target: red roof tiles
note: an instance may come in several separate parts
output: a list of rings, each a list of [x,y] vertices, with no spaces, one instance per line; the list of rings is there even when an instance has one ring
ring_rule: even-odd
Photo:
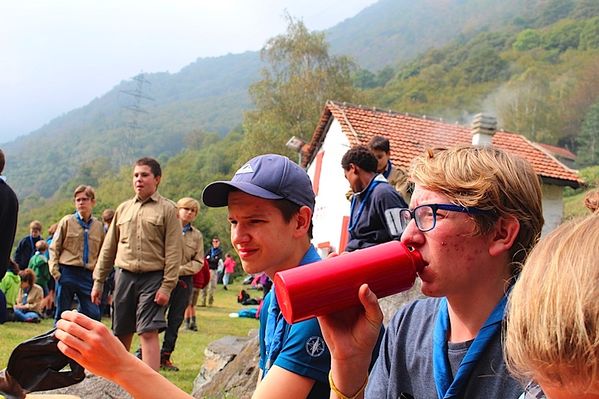
[[[311,140],[303,149],[303,167],[311,162],[324,139],[331,117],[338,120],[351,145],[366,145],[374,135],[386,136],[390,141],[392,163],[397,166],[408,167],[412,159],[430,147],[447,147],[458,144],[471,144],[471,131],[469,127],[400,113],[328,101]],[[539,176],[546,179],[551,179],[554,184],[577,187],[583,183],[576,172],[562,164],[549,154],[536,146],[522,135],[500,131],[493,136],[493,145],[526,159],[531,163]]]
[[[576,155],[570,151],[568,149],[551,145],[543,143],[536,143],[555,156],[574,161],[576,160]]]

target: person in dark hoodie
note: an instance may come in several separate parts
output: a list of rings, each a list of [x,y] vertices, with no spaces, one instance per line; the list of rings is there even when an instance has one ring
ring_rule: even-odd
[[[348,227],[349,233],[349,239],[345,249],[348,252],[381,244],[401,237],[402,230],[399,220],[399,210],[409,207],[394,188],[389,185],[383,175],[377,173],[377,161],[373,153],[367,148],[363,146],[357,146],[347,151],[343,157],[341,163],[345,175],[354,193],[351,198],[350,222]]]
[[[24,270],[28,268],[28,266],[30,259],[35,253],[36,249],[35,246],[36,242],[43,239],[41,235],[42,228],[42,224],[37,220],[35,220],[30,223],[29,228],[30,234],[27,236],[21,239],[15,251],[14,259],[19,266],[20,270]]]
[[[10,262],[10,252],[13,246],[16,229],[18,210],[18,201],[15,193],[7,183],[5,177],[1,175],[5,166],[5,157],[4,153],[0,148],[0,226],[3,226],[0,230],[0,279],[3,277]]]

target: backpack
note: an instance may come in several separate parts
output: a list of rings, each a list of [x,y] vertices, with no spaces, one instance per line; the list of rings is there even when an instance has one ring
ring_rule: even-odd
[[[250,297],[250,296],[245,290],[241,289],[237,297],[237,302],[242,304],[251,298]]]

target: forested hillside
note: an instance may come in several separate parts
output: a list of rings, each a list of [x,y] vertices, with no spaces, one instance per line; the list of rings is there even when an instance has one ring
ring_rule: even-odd
[[[132,79],[122,82],[105,95],[92,101],[86,106],[72,111],[52,121],[42,128],[2,147],[11,157],[11,167],[6,171],[20,198],[31,197],[49,197],[65,182],[81,171],[81,167],[101,164],[103,169],[93,172],[102,175],[144,154],[166,158],[174,155],[187,145],[188,136],[195,130],[214,132],[224,135],[242,122],[243,111],[250,108],[247,86],[259,78],[260,60],[256,52],[199,60],[175,74],[163,73],[143,74],[144,84]]]
[[[136,92],[136,80],[123,82],[108,94],[50,123],[43,129],[4,148],[10,157],[9,179],[22,198],[21,231],[31,218],[39,218],[47,225],[71,209],[70,194],[77,183],[98,186],[98,210],[114,206],[131,195],[130,166],[120,169],[121,163],[144,154],[159,158],[166,172],[160,192],[174,199],[189,195],[198,198],[206,182],[230,175],[242,161],[260,152],[274,151],[292,155],[283,145],[291,135],[310,138],[325,100],[351,101],[392,110],[439,117],[467,124],[472,114],[485,111],[497,114],[501,128],[522,133],[532,140],[566,146],[579,154],[578,167],[599,164],[599,2],[592,0],[491,1],[487,0],[423,0],[423,10],[402,1],[383,0],[343,24],[364,24],[364,33],[355,32],[353,52],[367,54],[374,42],[360,42],[365,37],[392,35],[391,31],[380,28],[394,19],[385,17],[379,24],[372,14],[384,6],[390,16],[398,6],[420,23],[411,25],[419,30],[410,40],[423,54],[402,63],[371,59],[376,65],[370,70],[338,54],[339,47],[328,48],[324,38],[334,39],[335,29],[325,33],[308,32],[301,23],[290,18],[288,32],[269,41],[261,56],[253,53],[197,61],[177,74],[147,74],[151,89],[142,92],[155,100],[142,99],[140,105],[148,114],[132,112],[128,92]],[[462,28],[453,36],[445,30],[446,44],[429,50],[422,40],[442,18],[453,28]],[[208,233],[224,233],[222,210],[208,210],[198,224]],[[388,41],[386,54],[395,51],[396,42]],[[483,13],[476,19],[474,10],[484,8],[489,14]],[[474,24],[473,19],[489,23]]]
[[[564,19],[540,28],[529,28],[514,32],[483,32],[466,41],[456,41],[441,49],[430,51],[398,69],[395,75],[385,85],[366,90],[367,104],[395,110],[436,116],[467,123],[472,114],[484,111],[497,115],[501,128],[522,133],[532,140],[565,146],[574,151],[581,151],[581,165],[594,163],[593,147],[589,145],[589,130],[584,133],[583,120],[597,120],[597,110],[592,106],[598,102],[599,88],[599,15],[589,19]]]
[[[361,12],[356,18],[348,19],[327,31],[327,39],[332,45],[333,53],[350,55],[364,68],[376,71],[386,66],[408,61],[432,48],[440,48],[459,37],[469,37],[481,31],[497,30],[511,24],[515,19],[524,20],[531,19],[534,11],[544,1],[536,0],[448,0],[444,1],[434,0],[381,0]]]

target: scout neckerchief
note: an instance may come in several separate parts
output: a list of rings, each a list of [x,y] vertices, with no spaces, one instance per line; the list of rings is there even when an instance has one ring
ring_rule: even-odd
[[[439,399],[457,398],[463,394],[463,390],[474,367],[491,340],[499,332],[504,314],[507,298],[507,294],[502,297],[478,333],[461,362],[455,377],[452,382],[452,374],[447,354],[447,335],[449,327],[449,323],[448,306],[446,298],[442,298],[440,302],[433,333],[433,370],[435,383]]]
[[[389,159],[387,162],[387,165],[384,172],[382,173],[385,178],[388,179],[391,172],[392,166],[391,162]]]
[[[351,234],[355,228],[360,217],[369,198],[374,189],[378,184],[386,182],[386,180],[383,176],[379,174],[373,178],[365,190],[352,196],[350,211],[350,224],[348,229]],[[358,208],[356,215],[354,216],[355,211],[356,211],[355,207],[357,196],[362,197],[361,202]]]
[[[189,231],[193,228],[192,227],[190,223],[189,223],[185,225],[182,230],[183,235],[184,235]]]
[[[93,222],[93,219],[90,215],[89,222],[85,222],[80,215],[78,211],[74,213],[79,224],[82,228],[84,232],[84,239],[83,256],[83,260],[84,266],[88,266],[87,265],[89,258],[89,233],[90,227]]]
[[[274,285],[270,291],[270,301],[268,309],[268,314],[265,332],[266,363],[264,377],[278,356],[282,348],[284,331],[286,323],[284,320],[276,299]],[[300,262],[300,266],[320,261],[321,259],[314,247],[311,244],[310,247]]]
[[[31,287],[30,287],[23,289],[22,304],[22,305],[26,305],[28,302],[28,294],[30,290]]]

